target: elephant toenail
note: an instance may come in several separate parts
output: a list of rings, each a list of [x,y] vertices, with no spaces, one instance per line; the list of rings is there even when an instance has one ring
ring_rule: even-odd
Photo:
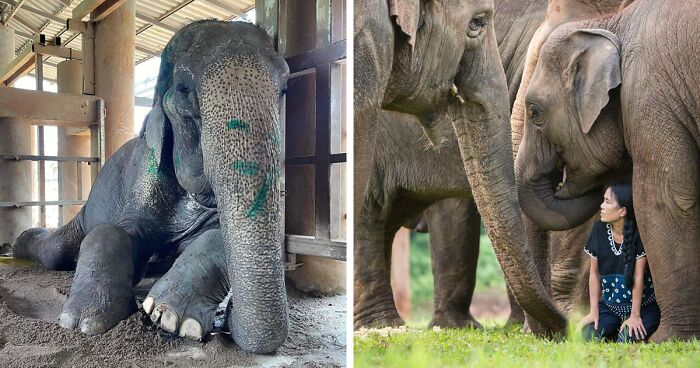
[[[80,329],[84,334],[89,335],[94,335],[104,333],[107,329],[102,317],[87,317],[82,320],[80,324]]]
[[[151,312],[150,319],[151,319],[153,323],[158,323],[161,315],[164,310],[166,309],[164,305],[160,305],[156,306],[152,313]]]
[[[174,334],[177,330],[177,326],[178,318],[177,313],[167,308],[162,314],[160,322],[161,327],[165,330]]]
[[[203,333],[201,325],[198,321],[190,318],[186,318],[183,322],[180,328],[179,334],[180,336],[199,341],[203,338]]]
[[[142,305],[144,311],[148,314],[150,314],[153,308],[154,302],[154,298],[149,296],[144,301]]]
[[[58,317],[58,322],[60,326],[68,329],[75,329],[77,326],[77,319],[70,313],[63,313]]]

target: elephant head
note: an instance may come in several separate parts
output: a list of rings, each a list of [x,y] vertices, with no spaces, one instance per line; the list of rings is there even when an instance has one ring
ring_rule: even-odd
[[[620,101],[620,86],[622,82],[620,42],[615,34],[601,29],[585,29],[575,23],[562,26],[555,30],[542,46],[540,57],[525,95],[526,115],[523,139],[517,155],[516,168],[520,203],[526,214],[538,225],[550,230],[570,229],[588,220],[596,211],[602,199],[601,184],[629,174],[629,159],[624,142]]]
[[[441,121],[450,121],[456,133],[461,154],[474,197],[513,294],[527,312],[551,331],[563,331],[566,321],[549,298],[535,267],[523,236],[525,232],[516,194],[510,131],[510,107],[507,83],[500,56],[493,24],[494,5],[492,0],[452,0],[446,1],[428,0],[389,0],[389,9],[394,21],[395,40],[392,70],[382,104],[383,108],[411,114],[418,118],[429,140],[438,146],[442,141],[439,128]]]
[[[149,147],[149,160],[160,169],[168,166],[174,170],[178,184],[203,206],[217,208],[226,251],[229,279],[233,292],[230,303],[229,325],[234,341],[245,350],[259,353],[275,351],[286,339],[288,327],[286,294],[284,281],[280,195],[278,185],[281,157],[279,119],[279,98],[286,84],[289,72],[286,62],[276,53],[271,38],[255,25],[239,22],[199,21],[186,26],[176,34],[163,51],[153,106],[142,132]]]

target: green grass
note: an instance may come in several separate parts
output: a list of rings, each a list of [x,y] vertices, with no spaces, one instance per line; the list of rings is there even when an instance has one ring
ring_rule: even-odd
[[[700,367],[700,342],[670,342],[659,344],[621,344],[596,342],[586,343],[572,329],[566,341],[551,341],[520,332],[521,326],[506,327],[496,327],[494,323],[485,322],[486,328],[481,330],[453,329],[436,331],[421,329],[409,329],[405,332],[398,332],[381,335],[374,331],[360,337],[356,334],[354,338],[354,367],[506,367],[510,368],[523,367],[670,367]]]

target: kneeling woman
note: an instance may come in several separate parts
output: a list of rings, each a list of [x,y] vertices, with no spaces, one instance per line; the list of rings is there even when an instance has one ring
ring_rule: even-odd
[[[607,188],[601,208],[601,221],[594,225],[589,239],[584,249],[591,258],[589,283],[590,295],[590,312],[580,321],[584,328],[584,337],[588,340],[595,338],[621,342],[646,340],[658,327],[660,319],[660,312],[656,301],[651,277],[647,264],[644,250],[639,234],[635,218],[632,199],[632,190],[630,184],[617,184]]]

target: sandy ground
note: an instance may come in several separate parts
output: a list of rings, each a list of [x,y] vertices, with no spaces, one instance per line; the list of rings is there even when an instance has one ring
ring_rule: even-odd
[[[105,334],[89,337],[78,332],[62,328],[55,322],[69,293],[73,272],[48,271],[35,263],[0,258],[0,367],[246,367],[251,366],[274,367],[338,367],[346,365],[346,295],[318,298],[304,295],[295,290],[289,290],[290,333],[286,343],[273,355],[256,355],[245,353],[225,334],[212,335],[204,342],[186,340],[165,332],[154,326],[141,309]],[[151,279],[141,284],[139,296],[143,298]]]

